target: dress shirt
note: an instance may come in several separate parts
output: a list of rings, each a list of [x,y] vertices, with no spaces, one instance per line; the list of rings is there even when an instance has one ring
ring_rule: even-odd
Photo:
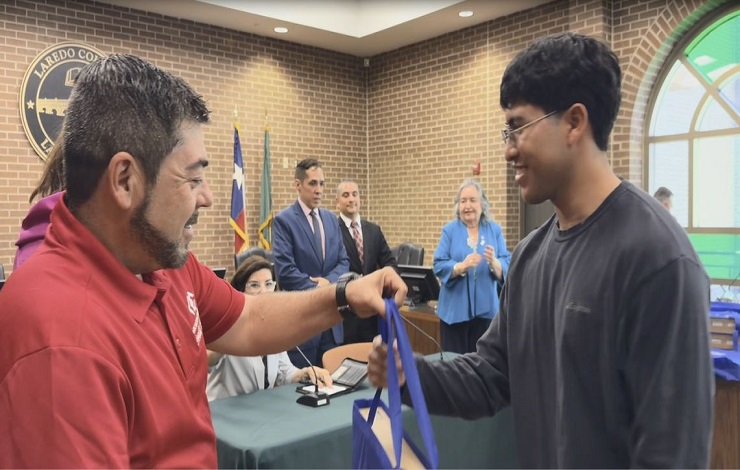
[[[322,219],[320,213],[318,206],[315,210],[317,218],[320,228],[322,244],[322,252],[326,257],[326,246],[325,233]],[[309,226],[313,229],[313,221],[310,213],[312,210],[307,206],[298,198],[298,202],[308,222]]]
[[[353,230],[351,224],[353,221],[356,222],[360,237],[364,241],[362,233],[361,219],[359,215],[354,219],[351,219],[340,213],[340,217],[343,222],[346,226],[350,234],[353,234]]]

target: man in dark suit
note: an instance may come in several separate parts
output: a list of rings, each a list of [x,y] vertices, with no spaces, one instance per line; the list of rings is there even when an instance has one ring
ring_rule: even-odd
[[[324,188],[324,174],[319,161],[312,158],[303,159],[296,167],[294,184],[298,194],[296,202],[276,215],[272,226],[274,263],[278,282],[281,289],[287,291],[307,290],[337,282],[339,276],[349,271],[349,263],[341,236],[338,221],[330,211],[319,208]],[[343,343],[343,326],[341,323],[303,343],[299,347],[313,365],[322,366],[321,358],[324,352]],[[297,349],[288,351],[291,362],[298,367],[304,367],[309,365]]]
[[[386,266],[390,266],[396,269],[397,263],[379,226],[360,217],[361,198],[358,185],[354,181],[345,180],[340,183],[337,189],[336,202],[337,209],[340,213],[338,218],[349,262],[350,271],[365,275]],[[350,315],[344,322],[344,343],[351,343],[371,341],[378,333],[378,318],[362,319]]]

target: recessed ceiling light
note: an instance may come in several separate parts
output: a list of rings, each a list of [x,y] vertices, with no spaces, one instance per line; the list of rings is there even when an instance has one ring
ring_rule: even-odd
[[[282,34],[288,32],[288,28],[286,27],[275,27],[274,30],[274,32]]]
[[[465,18],[473,16],[473,11],[467,10],[463,10],[465,11],[461,11],[457,14],[461,17]]]

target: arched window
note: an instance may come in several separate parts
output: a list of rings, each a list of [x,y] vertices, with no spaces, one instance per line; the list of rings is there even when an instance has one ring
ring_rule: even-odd
[[[666,62],[665,68],[656,85],[649,113],[649,130],[647,134],[647,188],[652,195],[660,187],[667,187],[673,194],[673,214],[686,230],[710,277],[716,282],[729,284],[740,275],[740,7],[736,7],[687,35]]]

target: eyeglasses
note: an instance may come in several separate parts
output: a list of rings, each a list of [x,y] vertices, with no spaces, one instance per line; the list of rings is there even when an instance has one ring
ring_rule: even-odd
[[[510,139],[514,143],[516,142],[516,138],[515,134],[520,133],[529,127],[533,126],[539,122],[559,112],[557,111],[552,111],[540,117],[522,125],[514,129],[507,127],[501,130],[501,133],[504,143],[509,143]]]
[[[276,289],[276,284],[273,280],[269,280],[262,284],[256,281],[248,282],[245,287],[245,293],[255,294],[262,292],[272,292]]]

